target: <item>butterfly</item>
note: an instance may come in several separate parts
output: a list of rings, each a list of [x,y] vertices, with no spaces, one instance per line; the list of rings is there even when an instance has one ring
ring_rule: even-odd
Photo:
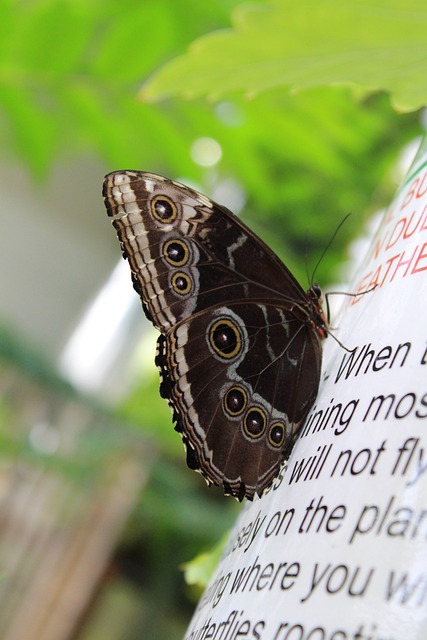
[[[305,292],[291,273],[267,245],[227,209],[187,186],[152,173],[128,170],[109,173],[104,179],[103,194],[107,211],[117,232],[124,258],[128,259],[134,288],[140,296],[146,315],[159,331],[156,360],[161,374],[160,394],[170,403],[176,430],[181,434],[186,450],[188,466],[200,472],[208,483],[222,486],[225,494],[250,500],[263,494],[271,485],[292,448],[302,425],[317,395],[321,370],[322,341],[328,334],[328,323],[322,308],[321,290],[315,285]]]

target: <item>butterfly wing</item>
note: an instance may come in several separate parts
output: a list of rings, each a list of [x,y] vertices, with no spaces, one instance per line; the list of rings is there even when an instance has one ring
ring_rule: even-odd
[[[104,195],[107,211],[117,231],[125,257],[129,261],[135,288],[141,296],[148,315],[156,327],[164,333],[180,321],[203,309],[235,299],[277,299],[281,305],[305,299],[306,295],[296,280],[271,250],[228,210],[189,188],[154,174],[132,171],[107,174],[104,183]]]
[[[223,486],[226,494],[252,499],[255,494],[261,495],[277,474],[284,459],[289,452],[305,417],[316,396],[320,372],[321,352],[317,335],[307,327],[268,303],[239,302],[206,310],[181,323],[160,339],[157,362],[162,372],[162,393],[170,402],[174,410],[178,430],[182,435],[187,448],[189,466],[201,471],[207,481]]]
[[[317,393],[321,360],[320,335],[316,330],[313,312],[313,301],[272,251],[229,211],[187,187],[150,173],[125,171],[110,173],[104,180],[104,194],[107,210],[118,233],[124,256],[130,264],[134,286],[140,295],[147,315],[161,332],[157,360],[162,376],[161,393],[171,404],[176,422],[187,448],[188,465],[201,471],[207,482],[222,485],[225,491],[241,499],[261,495],[276,475]]]

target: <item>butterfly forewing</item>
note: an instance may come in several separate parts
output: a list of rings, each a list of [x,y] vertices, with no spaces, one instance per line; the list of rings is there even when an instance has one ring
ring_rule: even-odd
[[[107,210],[117,231],[124,255],[129,260],[134,287],[141,296],[147,315],[161,332],[157,360],[162,376],[161,393],[172,405],[177,426],[186,446],[189,466],[198,469],[209,483],[223,485],[224,491],[240,499],[262,494],[277,474],[316,396],[320,374],[321,354],[320,339],[326,335],[325,322],[317,292],[313,289],[307,294],[273,252],[228,210],[189,188],[155,174],[124,170],[107,175],[104,182],[104,194]]]

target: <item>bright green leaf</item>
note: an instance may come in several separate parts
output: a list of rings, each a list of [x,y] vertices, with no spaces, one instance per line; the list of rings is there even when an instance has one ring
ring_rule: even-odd
[[[184,570],[187,584],[192,585],[196,585],[204,588],[208,583],[219,561],[230,532],[227,532],[216,545],[211,550],[199,554],[192,560],[182,565],[182,569]]]
[[[326,85],[345,85],[357,87],[359,92],[388,91],[395,107],[402,111],[411,111],[427,104],[427,9],[424,0],[410,0],[403,5],[400,0],[360,0],[352,2],[337,0],[274,0],[269,4],[240,5],[234,13],[234,28],[216,31],[194,41],[187,53],[174,59],[163,67],[144,86],[140,96],[147,101],[173,96],[189,97],[204,96],[216,97],[238,91],[251,95],[274,88],[283,87],[295,91]]]

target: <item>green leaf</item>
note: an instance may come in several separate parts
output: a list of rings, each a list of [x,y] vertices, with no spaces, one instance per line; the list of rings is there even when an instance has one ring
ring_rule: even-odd
[[[400,0],[360,0],[352,2],[337,0],[273,0],[268,4],[240,5],[233,14],[233,28],[213,32],[196,40],[190,47],[187,53],[172,60],[151,77],[143,87],[140,97],[147,102],[173,96],[192,98],[199,96],[217,97],[234,92],[253,94],[280,87],[295,91],[326,85],[346,85],[355,87],[361,93],[383,90],[390,92],[392,102],[397,110],[410,111],[421,107],[427,103],[427,9],[424,0],[410,0],[403,5]]]
[[[229,536],[229,532],[227,531],[217,544],[209,551],[198,554],[195,558],[188,562],[182,564],[181,567],[184,570],[186,583],[190,585],[196,585],[200,587],[206,587],[219,561],[226,542]]]

